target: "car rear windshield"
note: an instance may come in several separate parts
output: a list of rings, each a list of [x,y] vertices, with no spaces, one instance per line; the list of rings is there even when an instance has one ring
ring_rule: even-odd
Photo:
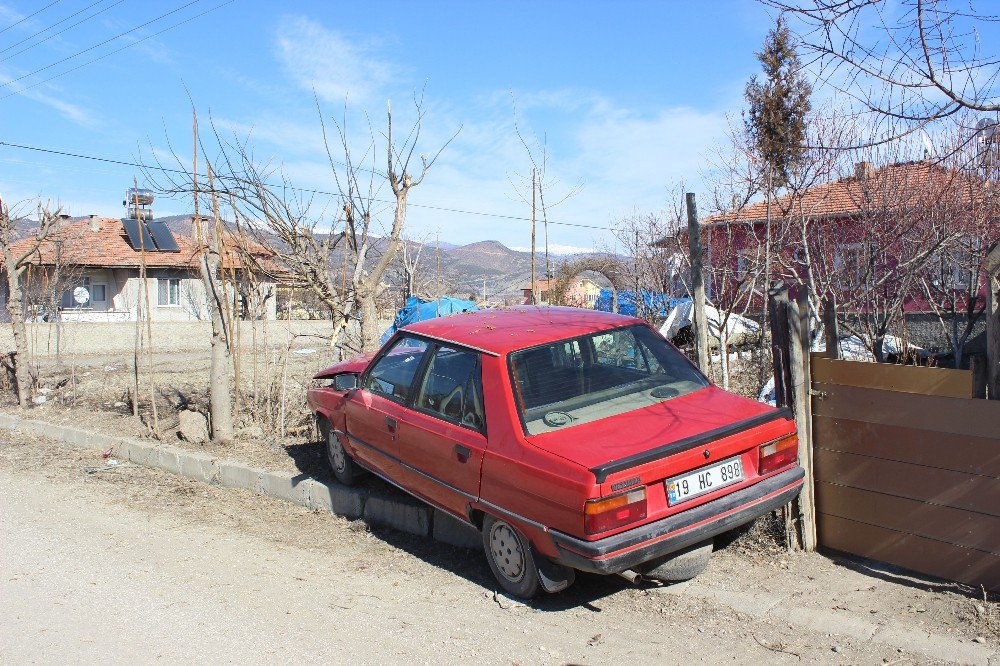
[[[509,359],[516,398],[527,433],[533,435],[566,428],[650,406],[700,389],[708,385],[706,378],[673,347],[647,326],[633,325],[560,341],[511,353]]]

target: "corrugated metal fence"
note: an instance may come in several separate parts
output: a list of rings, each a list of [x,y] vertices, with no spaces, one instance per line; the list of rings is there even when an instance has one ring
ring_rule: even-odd
[[[822,546],[876,559],[935,576],[1000,590],[1000,401],[972,399],[972,377],[965,371],[832,360],[813,354],[811,367],[814,396],[812,401],[816,504],[819,542]]]

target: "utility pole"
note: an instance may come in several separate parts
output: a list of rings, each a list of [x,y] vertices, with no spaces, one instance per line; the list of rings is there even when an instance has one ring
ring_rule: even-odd
[[[441,276],[440,253],[440,232],[438,232],[436,239],[436,282],[437,280],[436,289],[437,296],[436,303],[436,314],[439,318],[441,314]]]
[[[693,323],[696,337],[696,345],[699,368],[707,375],[710,369],[708,346],[708,328],[706,318],[705,305],[706,297],[703,276],[703,263],[699,224],[695,197],[695,193],[686,193],[686,201],[688,220],[689,248],[691,259],[691,271],[692,293],[694,308],[694,319]]]
[[[635,317],[640,317],[640,309],[639,305],[640,301],[640,262],[639,253],[640,233],[638,229],[635,230],[634,253],[634,270],[635,274],[634,285],[634,303],[636,311]]]
[[[537,304],[536,265],[536,174],[536,170],[532,168],[532,218],[531,241],[531,304]]]

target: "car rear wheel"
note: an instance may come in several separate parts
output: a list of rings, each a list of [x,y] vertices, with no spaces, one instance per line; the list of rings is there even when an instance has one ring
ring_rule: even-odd
[[[363,473],[362,469],[350,458],[342,444],[339,433],[331,428],[329,422],[325,419],[319,419],[319,429],[326,442],[328,461],[335,478],[339,483],[349,486],[354,485]]]
[[[489,565],[495,577],[503,590],[514,596],[526,599],[534,597],[540,589],[540,583],[538,571],[529,542],[509,523],[486,515],[482,531],[484,548]]]
[[[672,554],[645,563],[640,567],[636,567],[636,571],[645,577],[664,582],[678,582],[688,580],[698,575],[707,567],[712,554],[714,545],[713,540],[709,539]]]

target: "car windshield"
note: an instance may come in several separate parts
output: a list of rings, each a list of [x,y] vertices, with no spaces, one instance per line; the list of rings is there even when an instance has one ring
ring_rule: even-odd
[[[634,325],[559,341],[511,353],[509,360],[517,401],[527,433],[533,435],[574,426],[649,406],[696,391],[708,385],[707,379],[673,347],[647,326]]]

